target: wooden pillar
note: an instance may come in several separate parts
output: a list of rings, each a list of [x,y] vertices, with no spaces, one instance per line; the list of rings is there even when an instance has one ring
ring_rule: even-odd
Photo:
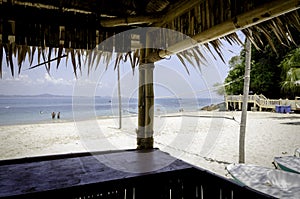
[[[153,148],[153,133],[154,113],[154,98],[153,79],[154,63],[147,63],[145,71],[145,78],[146,82],[145,83],[146,95],[145,102],[146,106],[145,113],[145,134],[148,139],[148,141],[147,145],[149,148]]]
[[[145,140],[143,140],[145,129],[145,83],[144,85],[145,79],[145,71],[143,66],[141,64],[139,67],[139,80],[138,99],[138,120],[137,139],[137,147],[138,149],[142,148],[143,143],[141,143]]]
[[[153,81],[153,77],[154,63],[144,63],[139,66],[139,89],[138,112],[138,119],[137,142],[137,149],[149,149],[153,148],[153,132],[154,110],[154,96]]]
[[[154,111],[154,98],[153,79],[154,61],[152,61],[150,57],[152,49],[151,36],[147,32],[143,41],[144,47],[141,51],[140,55],[139,78],[139,89],[138,112],[138,119],[137,142],[137,149],[153,149],[153,133]]]
[[[225,98],[226,111],[230,110],[229,109],[228,102],[229,104],[228,100],[228,97],[226,95]]]

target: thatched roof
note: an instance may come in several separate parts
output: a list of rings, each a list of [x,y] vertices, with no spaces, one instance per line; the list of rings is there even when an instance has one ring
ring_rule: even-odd
[[[271,44],[270,31],[274,32],[277,38],[283,43],[293,43],[290,28],[300,30],[300,23],[298,11],[299,5],[298,0],[232,0],[226,1],[204,0],[95,0],[53,0],[49,1],[39,0],[1,0],[0,5],[0,76],[2,76],[2,62],[6,60],[11,69],[12,75],[15,74],[12,58],[17,56],[20,73],[23,61],[27,57],[32,64],[33,56],[38,56],[39,63],[49,63],[56,60],[58,66],[62,57],[71,57],[75,74],[82,64],[82,55],[92,53],[92,49],[108,38],[121,32],[139,27],[157,27],[170,29],[181,33],[187,37],[164,40],[164,30],[156,29],[151,34],[155,35],[155,40],[163,44],[160,51],[153,56],[151,61],[156,61],[170,53],[176,53],[183,62],[188,61],[200,64],[201,53],[195,44],[191,45],[190,38],[197,42],[206,46],[209,50],[214,49],[222,57],[220,37],[231,43],[240,42],[235,32],[240,29],[250,38],[257,48],[262,45],[262,36],[266,38]],[[141,47],[152,48],[146,45],[145,41],[137,36],[131,35],[130,37],[114,38],[115,43],[126,43],[127,47],[119,50],[118,61],[120,61],[122,55],[131,57],[132,67],[136,67],[140,55],[138,51]],[[102,58],[109,59],[115,50],[113,42],[110,49],[100,48],[98,52],[86,57],[90,59],[88,63]],[[253,33],[253,37],[248,34],[250,29]],[[50,63],[45,69],[50,70]],[[7,57],[3,56],[5,51]],[[191,61],[189,57],[195,58]]]

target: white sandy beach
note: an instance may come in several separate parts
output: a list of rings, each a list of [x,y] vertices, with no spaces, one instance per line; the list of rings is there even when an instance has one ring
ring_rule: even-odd
[[[43,124],[13,125],[7,126],[0,126],[0,137],[1,141],[0,150],[0,159],[9,159],[43,155],[71,153],[87,151],[101,151],[121,149],[134,149],[136,146],[136,140],[137,116],[123,117],[123,125],[122,129],[118,129],[118,122],[117,118],[106,118],[84,121],[65,122],[58,120]],[[155,147],[187,162],[221,175],[226,176],[225,166],[229,163],[233,163],[238,162],[238,157],[239,125],[241,112],[236,112],[198,111],[200,112],[174,114],[155,117],[154,126],[154,132]],[[300,114],[286,114],[266,112],[248,112],[246,139],[246,163],[259,165],[274,168],[272,163],[274,156],[293,155],[295,149],[300,147]]]

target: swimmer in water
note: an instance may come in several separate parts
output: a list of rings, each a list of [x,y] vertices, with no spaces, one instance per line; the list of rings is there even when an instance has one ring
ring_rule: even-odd
[[[52,115],[52,119],[54,119],[56,114],[54,113],[56,112],[52,112],[51,117]]]

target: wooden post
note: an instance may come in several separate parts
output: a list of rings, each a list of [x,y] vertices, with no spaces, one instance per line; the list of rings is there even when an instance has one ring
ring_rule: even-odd
[[[140,55],[139,78],[139,90],[138,113],[138,122],[139,124],[137,132],[137,149],[153,149],[153,132],[154,110],[154,97],[153,80],[153,76],[154,64],[149,57],[151,49],[151,39],[149,34],[145,34],[144,49],[142,49]]]
[[[118,72],[117,70],[118,82],[118,94],[119,110],[119,129],[123,128],[122,127],[122,103],[121,92],[120,77],[120,68],[118,64],[117,68]]]
[[[146,148],[153,148],[153,133],[154,113],[154,96],[153,81],[153,77],[154,63],[147,63],[145,71],[145,77],[146,83],[145,81],[146,87],[146,95],[145,102],[146,106],[145,113],[145,134],[148,139]]]
[[[154,100],[153,79],[153,75],[154,63],[144,63],[139,66],[139,89],[138,112],[138,122],[139,124],[137,132],[137,149],[149,149],[153,148],[153,132],[154,110]]]
[[[141,64],[139,67],[139,80],[138,99],[138,120],[137,139],[137,147],[138,149],[142,148],[142,144],[145,130],[145,83],[144,85],[145,79],[145,71],[143,66]]]
[[[225,97],[225,101],[226,107],[226,111],[230,110],[229,109],[228,102],[229,104],[228,100],[228,96],[226,94]]]
[[[245,74],[244,83],[243,98],[242,111],[240,128],[239,145],[239,163],[245,163],[245,142],[246,126],[247,116],[248,100],[248,96],[250,83],[250,79],[251,59],[251,43],[249,39],[247,37],[246,42],[246,47],[245,66]]]

